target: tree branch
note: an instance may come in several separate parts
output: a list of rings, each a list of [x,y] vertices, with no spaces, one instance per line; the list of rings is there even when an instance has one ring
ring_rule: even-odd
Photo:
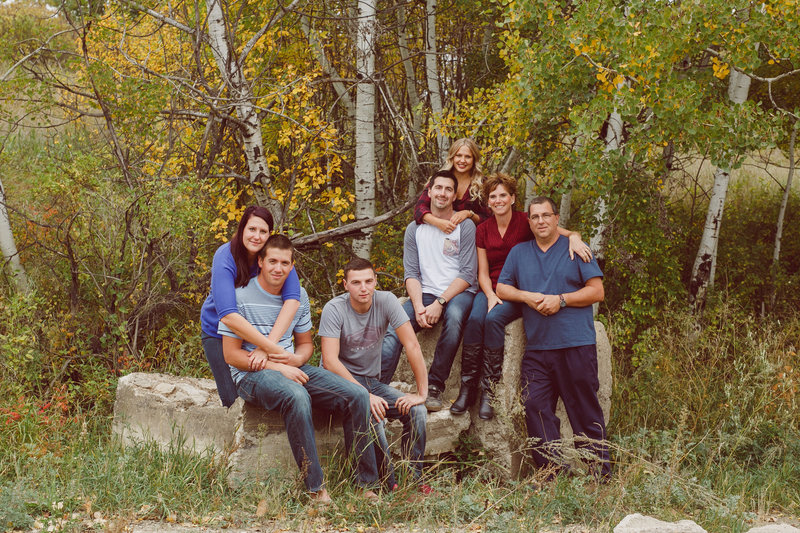
[[[298,248],[306,248],[332,240],[359,233],[364,229],[371,227],[388,220],[409,209],[416,203],[416,197],[410,199],[404,204],[373,218],[361,220],[336,228],[305,236],[293,239],[293,245]]]

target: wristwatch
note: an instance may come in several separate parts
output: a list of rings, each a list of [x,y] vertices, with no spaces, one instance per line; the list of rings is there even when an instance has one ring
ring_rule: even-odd
[[[559,294],[560,306],[562,308],[566,307],[566,302],[564,297],[563,294]]]
[[[447,302],[443,297],[440,296],[436,298],[436,300],[440,305],[445,306]]]

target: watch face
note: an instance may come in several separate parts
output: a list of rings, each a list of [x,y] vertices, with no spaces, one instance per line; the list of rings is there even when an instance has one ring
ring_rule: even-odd
[[[564,297],[562,296],[560,296],[560,307],[566,307],[566,303]]]
[[[444,305],[446,304],[446,300],[442,297],[437,297],[436,301],[442,305]]]

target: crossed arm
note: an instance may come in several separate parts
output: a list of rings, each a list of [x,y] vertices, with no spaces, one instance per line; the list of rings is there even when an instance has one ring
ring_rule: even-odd
[[[300,306],[299,300],[290,299],[285,301],[270,333],[266,336],[260,332],[243,316],[237,312],[231,313],[222,317],[220,321],[233,331],[236,335],[258,347],[254,354],[259,354],[276,362],[287,363],[290,359],[291,353],[281,347],[277,343],[290,326],[293,319]]]
[[[256,371],[266,369],[279,371],[286,378],[304,385],[308,380],[308,375],[298,368],[307,362],[311,356],[313,349],[312,335],[310,331],[302,333],[294,332],[295,353],[284,350],[287,359],[283,362],[279,362],[258,349],[251,353],[242,348],[242,339],[227,336],[223,336],[223,352],[226,363],[244,371]]]
[[[427,306],[423,306],[421,282],[417,279],[413,278],[406,279],[406,289],[413,306],[417,323],[424,328],[431,328],[439,321],[444,307],[436,301]],[[440,296],[448,302],[454,297],[470,287],[470,286],[463,278],[457,278],[452,281],[448,287]]]
[[[557,313],[561,309],[559,294],[546,294],[521,290],[512,285],[497,283],[497,293],[499,297],[506,300],[524,303],[533,309],[546,316]],[[604,300],[604,290],[601,276],[588,279],[582,288],[576,291],[562,294],[567,307],[585,307]]]

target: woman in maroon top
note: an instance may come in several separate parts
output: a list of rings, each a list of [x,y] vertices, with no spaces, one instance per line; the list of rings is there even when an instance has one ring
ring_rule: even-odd
[[[423,191],[419,198],[415,207],[415,221],[419,224],[427,223],[435,226],[445,233],[449,234],[463,221],[469,218],[477,225],[489,216],[481,199],[483,175],[480,168],[480,150],[478,146],[472,139],[462,138],[454,141],[449,150],[447,161],[441,170],[451,170],[458,180],[458,189],[453,207],[454,213],[449,220],[439,219],[431,214],[428,186]]]
[[[516,180],[503,173],[495,173],[483,183],[483,194],[494,215],[478,226],[476,232],[476,242],[478,261],[478,279],[481,290],[475,297],[471,313],[464,331],[462,354],[461,387],[458,397],[449,410],[454,414],[462,414],[468,410],[474,401],[479,385],[482,390],[478,416],[487,420],[494,416],[491,400],[492,387],[501,377],[504,348],[505,326],[521,315],[521,304],[500,300],[495,292],[497,281],[509,252],[517,244],[534,238],[525,212],[514,211],[517,186]],[[591,260],[591,252],[578,234],[559,227],[559,233],[569,237],[571,258],[575,252],[585,261]]]

